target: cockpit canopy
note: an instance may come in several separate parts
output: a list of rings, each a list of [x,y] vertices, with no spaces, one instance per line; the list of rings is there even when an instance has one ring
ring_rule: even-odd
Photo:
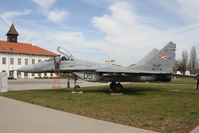
[[[59,46],[58,45],[57,50],[58,52],[63,55],[61,58],[61,60],[66,61],[73,61],[74,59],[73,55],[65,49]]]

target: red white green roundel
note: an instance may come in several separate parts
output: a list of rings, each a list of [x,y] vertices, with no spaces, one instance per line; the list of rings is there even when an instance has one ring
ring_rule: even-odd
[[[168,56],[167,55],[163,55],[161,56],[157,56],[159,59],[168,60]]]

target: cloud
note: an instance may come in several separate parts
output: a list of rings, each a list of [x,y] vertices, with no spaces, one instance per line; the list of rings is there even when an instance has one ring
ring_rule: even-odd
[[[197,13],[199,12],[199,2],[196,0],[179,0],[163,1],[159,2],[155,0],[151,0],[159,6],[163,6],[163,8],[173,11],[173,13],[175,13],[179,15],[179,17],[180,17],[189,22],[190,23],[194,23],[198,21],[199,19],[199,17]]]
[[[83,2],[93,5],[101,7],[106,7],[108,5],[112,4],[116,2],[120,1],[122,0],[82,0]]]
[[[31,10],[25,10],[23,11],[12,11],[6,12],[2,14],[1,13],[1,18],[5,23],[9,25],[11,22],[12,24],[13,19],[20,16],[27,15],[31,13]]]
[[[55,32],[51,34],[50,33],[49,37],[52,40],[58,45],[65,46],[63,47],[67,47],[68,50],[76,51],[74,50],[83,51],[87,51],[94,52],[89,50],[91,49],[94,49],[99,47],[99,44],[95,43],[91,41],[86,40],[82,32]],[[100,50],[98,49],[97,49],[98,51]],[[97,52],[96,50],[95,52]]]
[[[41,8],[43,14],[47,19],[48,20],[52,22],[57,24],[58,23],[62,22],[69,16],[69,12],[68,11],[56,9],[52,10],[50,9],[56,1],[57,0],[31,0],[35,3]]]
[[[180,57],[182,49],[189,49],[192,45],[196,45],[199,41],[198,37],[195,35],[199,34],[199,28],[197,24],[193,25],[187,25],[186,27],[174,28],[167,30],[161,30],[150,25],[150,22],[140,23],[147,17],[138,15],[137,10],[130,2],[117,2],[108,8],[111,13],[107,13],[100,17],[94,17],[92,20],[93,25],[99,30],[105,34],[104,43],[101,47],[109,56],[117,60],[123,64],[126,64],[137,61],[142,57],[149,51],[154,47],[160,48],[170,41],[174,41],[177,45],[178,50],[177,53]],[[152,20],[155,18],[149,18],[148,21]],[[185,9],[184,12],[188,12]],[[158,23],[158,21],[155,22]]]
[[[148,52],[155,47],[160,49],[170,41],[176,42],[177,46],[177,53],[178,57],[181,56],[181,51],[184,49],[190,49],[191,46],[198,44],[199,40],[197,36],[199,32],[199,24],[191,24],[186,26],[175,28],[169,28],[166,30],[160,29],[150,25],[152,23],[159,23],[159,21],[153,21],[157,19],[156,18],[145,16],[140,16],[137,10],[132,3],[126,2],[117,2],[108,7],[109,11],[101,16],[93,17],[91,21],[94,26],[96,27],[99,32],[101,31],[106,36],[100,41],[91,41],[85,38],[83,31],[66,32],[64,31],[54,31],[50,32],[42,33],[37,33],[30,35],[27,41],[30,42],[33,40],[38,44],[42,44],[44,48],[45,47],[51,50],[57,48],[55,47],[59,45],[64,47],[70,51],[74,52],[77,57],[96,60],[94,61],[99,62],[109,59],[115,59],[119,64],[126,65],[130,64],[135,63],[143,57]],[[48,12],[52,12],[51,17],[52,18],[48,17],[53,23],[62,22],[65,15],[67,18],[68,13],[65,14],[61,17],[57,17],[59,10],[53,10]],[[40,38],[45,34],[46,38]],[[189,15],[186,15],[185,18],[188,18]],[[164,24],[168,26],[167,22]],[[143,21],[147,21],[144,24]]]
[[[137,57],[141,57],[143,55],[140,55],[140,54],[142,50],[142,54],[152,48],[156,46],[157,46],[157,42],[159,42],[155,35],[159,35],[164,33],[158,30],[154,30],[154,29],[145,25],[139,23],[140,15],[139,17],[136,13],[136,9],[127,2],[118,2],[116,3],[109,7],[111,14],[106,14],[101,17],[94,17],[92,21],[92,22],[96,28],[105,33],[106,35],[105,40],[106,44],[107,45],[102,47],[104,51],[106,51],[107,54],[113,58],[118,58],[116,59],[123,63],[127,61],[120,61],[123,60],[129,60],[128,63],[133,62]]]
[[[20,31],[24,31],[20,34],[20,38],[22,39],[22,42],[26,42],[31,43],[34,45],[37,45],[43,48],[47,49],[51,51],[57,52],[56,50],[57,46],[60,46],[66,49],[70,52],[77,58],[89,60],[99,62],[104,62],[105,58],[102,58],[104,53],[96,46],[97,44],[93,42],[86,40],[82,32],[72,32],[58,31],[48,32],[50,31],[36,32],[31,30],[18,27],[19,29],[23,29]],[[44,36],[45,34],[45,38],[44,38],[40,36]]]
[[[196,0],[187,0],[189,1],[185,0],[175,0],[178,4],[181,9],[182,10],[177,10],[176,8],[176,12],[177,12],[183,17],[187,17],[188,20],[189,18],[192,22],[193,20],[198,22],[199,20],[198,11],[199,13],[199,2]]]
[[[28,29],[32,26],[29,26],[27,30],[23,27],[16,27],[22,30],[24,32],[20,33],[20,38],[25,42],[34,43],[38,44],[42,47],[56,52],[55,50],[58,45],[64,47],[77,57],[103,63],[104,60],[115,59],[119,64],[126,65],[130,64],[135,63],[139,60],[153,48],[161,48],[165,45],[170,41],[176,42],[177,46],[177,51],[178,57],[181,56],[181,51],[184,49],[189,50],[191,46],[199,43],[198,35],[199,33],[199,28],[198,19],[191,13],[198,9],[189,9],[182,6],[187,4],[177,0],[173,0],[177,4],[176,9],[173,7],[172,3],[166,3],[165,9],[172,10],[187,21],[187,25],[179,26],[175,28],[168,26],[172,21],[163,23],[159,22],[162,21],[153,16],[141,16],[138,12],[136,5],[126,1],[112,2],[111,4],[107,9],[105,13],[100,16],[93,17],[91,21],[93,26],[94,26],[99,34],[102,33],[105,37],[96,40],[85,37],[86,33],[85,33],[80,29],[77,31],[70,32],[62,31],[58,31],[54,28],[43,25],[38,24],[36,29]],[[49,5],[45,5],[42,1],[40,4],[37,4],[43,12],[43,14],[46,18],[48,20],[54,23],[58,23],[62,22],[69,16],[69,12],[63,10],[52,8],[56,0],[51,0]],[[1,19],[9,22],[13,18],[17,16],[24,15],[29,13],[24,11],[19,13],[13,12],[15,13],[5,13],[1,17]],[[170,27],[165,30],[151,26],[155,23],[161,23],[162,28],[165,26]],[[164,2],[156,2],[158,4]],[[194,20],[194,23],[189,21]],[[37,0],[33,0],[35,1],[40,2]]]
[[[45,11],[49,10],[50,7],[54,4],[56,0],[31,0],[39,6]]]
[[[48,14],[47,18],[49,19],[47,20],[53,21],[51,22],[57,23],[61,22],[65,20],[69,14],[70,13],[66,11],[56,10],[52,10],[54,11],[49,11]]]

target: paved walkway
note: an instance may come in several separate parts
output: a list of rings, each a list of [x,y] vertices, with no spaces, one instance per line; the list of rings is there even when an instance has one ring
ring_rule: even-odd
[[[196,127],[191,131],[189,132],[192,133],[199,133],[199,125]]]
[[[0,96],[0,133],[45,133],[43,132],[50,133],[155,133],[152,131],[145,130],[143,129],[135,128],[123,125],[113,123],[80,116],[51,109],[19,101],[3,97]]]

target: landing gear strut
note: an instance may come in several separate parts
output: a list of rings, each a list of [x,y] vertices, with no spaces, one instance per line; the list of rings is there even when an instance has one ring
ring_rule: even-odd
[[[74,91],[80,91],[80,86],[76,84],[77,79],[75,74],[74,76]]]
[[[110,88],[114,93],[121,93],[123,91],[123,87],[120,83],[112,82],[111,81]]]

